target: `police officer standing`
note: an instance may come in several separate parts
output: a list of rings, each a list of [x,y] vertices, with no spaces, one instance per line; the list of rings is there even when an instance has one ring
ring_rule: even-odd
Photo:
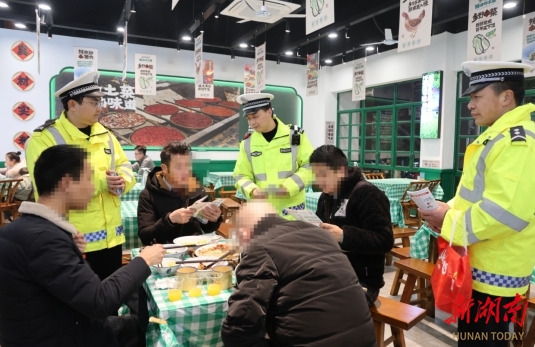
[[[133,187],[135,182],[130,163],[115,136],[97,121],[101,110],[100,99],[103,95],[98,84],[99,72],[91,71],[77,78],[54,94],[61,99],[64,109],[59,119],[49,120],[35,130],[26,149],[27,166],[34,182],[34,165],[42,152],[47,148],[55,145],[64,144],[78,145],[89,153],[89,159],[93,170],[94,196],[84,211],[70,211],[67,218],[85,237],[87,243],[86,258],[93,270],[102,281],[122,266],[122,245],[125,241],[120,208],[120,195]],[[35,192],[36,202],[38,197]]]
[[[535,205],[532,200],[535,195],[535,123],[531,121],[530,114],[535,111],[535,106],[531,103],[521,106],[524,98],[524,73],[531,71],[530,65],[507,62],[464,62],[461,67],[470,78],[470,85],[463,95],[471,97],[468,107],[478,126],[489,126],[466,150],[463,172],[455,198],[447,203],[439,202],[439,208],[431,211],[420,211],[423,217],[434,230],[440,231],[443,238],[461,246],[466,236],[473,278],[472,306],[458,324],[459,346],[508,346],[508,340],[499,340],[509,329],[510,317],[515,312],[513,307],[516,294],[526,294],[535,262]],[[480,316],[482,305],[497,306],[493,310],[497,317]],[[480,333],[487,333],[489,340],[476,341],[461,337],[484,336]],[[510,316],[506,321],[504,315]]]
[[[305,210],[305,188],[312,179],[312,174],[309,159],[313,149],[312,145],[302,129],[294,125],[286,125],[273,114],[271,103],[274,96],[266,93],[242,94],[235,100],[243,106],[243,111],[249,125],[255,131],[247,133],[240,145],[240,150],[234,173],[237,188],[244,194],[247,199],[267,198],[270,203],[274,205],[280,215],[288,219],[293,219],[284,209]]]

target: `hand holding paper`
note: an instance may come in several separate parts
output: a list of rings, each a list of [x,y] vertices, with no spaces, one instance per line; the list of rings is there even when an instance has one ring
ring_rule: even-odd
[[[437,202],[432,194],[428,188],[423,189],[418,191],[411,192],[410,190],[408,193],[413,201],[420,209],[425,211],[430,210],[434,210],[438,208]]]
[[[290,215],[297,219],[298,220],[307,222],[314,225],[318,226],[322,223],[321,219],[319,219],[313,211],[309,210],[294,210],[286,209],[285,211]]]

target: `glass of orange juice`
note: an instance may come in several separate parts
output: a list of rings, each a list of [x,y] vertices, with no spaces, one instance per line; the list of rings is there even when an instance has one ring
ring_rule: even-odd
[[[174,279],[170,279],[167,281],[168,287],[168,297],[169,301],[173,302],[176,301],[181,300],[182,296],[183,278],[172,278]]]
[[[204,282],[204,278],[205,277],[200,274],[196,273],[192,273],[187,275],[186,280],[188,282],[188,286],[189,290],[188,292],[190,297],[200,297],[202,294],[202,287]]]
[[[215,272],[211,272],[206,275],[207,283],[207,289],[208,295],[212,296],[219,295],[221,292],[222,286],[223,274],[221,273]]]

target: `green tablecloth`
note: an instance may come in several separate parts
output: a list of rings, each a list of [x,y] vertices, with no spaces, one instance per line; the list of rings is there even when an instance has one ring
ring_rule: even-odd
[[[305,201],[305,207],[307,210],[316,211],[319,198],[322,193],[320,192],[306,192]]]
[[[390,202],[390,210],[392,223],[404,226],[404,220],[402,208],[400,200],[410,183],[417,180],[412,179],[391,178],[393,179],[381,179],[367,180],[376,186],[385,193]],[[432,193],[435,199],[439,200],[443,198],[444,194],[442,187],[439,184]]]
[[[144,187],[142,187],[141,183],[136,183],[134,186],[128,193],[121,195],[120,199],[124,202],[125,201],[136,201],[136,203],[139,199],[139,196]]]
[[[214,185],[214,190],[216,190],[222,187],[232,186],[233,188],[235,185],[235,180],[233,176],[233,172],[209,172],[207,179],[208,183],[210,183]]]
[[[171,303],[167,298],[167,290],[156,289],[155,281],[161,278],[158,274],[153,272],[143,285],[148,297],[148,304],[151,316],[157,317],[166,320],[168,324],[168,329],[161,329],[160,325],[151,323],[147,331],[147,346],[168,347],[172,346],[187,347],[198,347],[223,346],[220,334],[223,321],[226,317],[228,309],[228,299],[232,293],[232,289],[223,291],[217,296],[204,295],[198,298],[190,298],[187,292],[184,292],[181,300]],[[132,249],[132,258],[138,255],[140,249]],[[166,336],[165,332],[169,333],[169,329],[174,336]]]
[[[121,211],[122,221],[124,229],[126,242],[122,246],[123,250],[128,250],[141,247],[142,245],[141,241],[138,236],[138,229],[137,212],[138,200],[134,201],[121,201]]]

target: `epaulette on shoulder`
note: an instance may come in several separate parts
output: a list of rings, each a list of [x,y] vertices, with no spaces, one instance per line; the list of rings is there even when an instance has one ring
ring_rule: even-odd
[[[523,126],[517,126],[515,127],[511,127],[510,130],[511,142],[527,142],[525,130]]]
[[[244,136],[243,140],[244,140],[250,137],[251,136],[251,132],[247,132]]]
[[[34,130],[34,132],[41,132],[45,129],[49,127],[55,123],[57,119],[50,119],[45,122],[45,123]]]
[[[289,125],[289,127],[291,130],[292,131],[298,132],[298,133],[302,134],[304,133],[304,129],[303,129],[296,125]]]

